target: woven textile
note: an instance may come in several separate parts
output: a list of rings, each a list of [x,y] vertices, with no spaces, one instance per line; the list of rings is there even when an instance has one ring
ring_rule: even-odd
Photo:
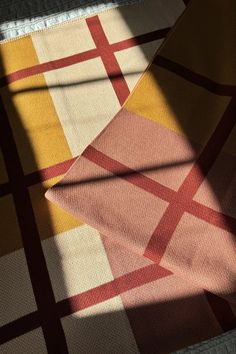
[[[13,0],[2,0],[0,4],[0,39],[8,39],[12,38],[56,25],[66,21],[78,19],[87,16],[118,6],[135,3],[142,0]]]
[[[220,334],[222,330],[201,288],[194,286],[146,258],[136,255],[119,245],[114,245],[110,239],[101,237],[98,231],[76,219],[46,200],[44,193],[60,179],[76,159],[117,113],[171,27],[185,8],[181,0],[160,1],[152,0],[141,4],[108,11],[84,20],[77,21],[0,44],[1,60],[0,178],[1,246],[0,270],[1,278],[0,311],[1,327],[0,331],[1,353],[108,353],[169,352]],[[178,318],[178,332],[172,319]]]
[[[236,187],[235,181],[236,153],[236,110],[235,21],[236,8],[235,1],[197,1],[192,1],[150,66],[115,118],[83,153],[63,179],[47,193],[47,197],[69,212],[97,229],[109,241],[117,242],[123,247],[154,262],[170,275],[179,277],[173,280],[172,291],[179,285],[180,279],[198,288],[200,301],[205,300],[209,307],[207,311],[198,303],[198,311],[209,315],[210,322],[196,320],[195,332],[211,330],[216,326],[223,331],[235,328],[236,298],[236,211],[235,207]],[[179,323],[189,310],[181,304],[181,314],[173,311],[172,325]],[[162,326],[161,333],[157,334],[156,341],[161,341],[161,335],[168,338],[164,322],[159,322],[155,328]],[[194,305],[190,306],[189,321],[195,321]],[[197,298],[185,288],[185,298]],[[166,283],[157,283],[158,290],[167,289]],[[182,333],[187,339],[193,335],[192,330]],[[174,342],[176,330],[169,334],[170,342]],[[121,257],[113,255],[116,266]],[[159,352],[170,350],[163,345]],[[164,304],[170,294],[165,293]],[[151,317],[158,318],[158,314]]]

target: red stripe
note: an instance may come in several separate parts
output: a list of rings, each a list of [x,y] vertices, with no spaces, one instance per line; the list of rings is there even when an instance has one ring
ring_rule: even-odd
[[[188,205],[207,175],[215,161],[234,126],[235,125],[236,99],[232,99],[223,116],[205,147],[202,151],[195,163],[176,194],[175,198],[176,202],[170,204],[163,215],[152,236],[145,251],[144,255],[155,261],[159,262],[163,255],[167,246],[180,219],[187,207],[180,208],[179,205]],[[175,214],[179,216],[174,216]],[[224,221],[222,221],[223,225]]]
[[[224,144],[228,138],[235,124],[236,100],[232,98],[223,116],[205,147],[188,175],[179,189],[176,196],[176,202],[181,200],[187,205],[193,197],[210,170],[221,150]],[[179,207],[177,203],[170,203],[152,236],[146,249],[144,256],[148,257],[153,260],[159,262],[164,254],[167,246],[185,210]],[[229,305],[225,300],[210,294],[207,298],[210,305],[223,330],[233,329],[235,325],[235,318]]]
[[[206,206],[199,203],[193,200],[187,204],[186,207],[186,211],[191,214],[205,221],[226,231],[235,235],[236,235],[236,219],[232,217],[221,212],[219,212]]]
[[[110,282],[106,283],[82,293],[61,301],[57,304],[58,308],[58,316],[63,317],[97,304],[105,301],[123,293],[130,290],[143,285],[167,276],[171,275],[172,273],[157,264],[152,264],[150,265],[119,277]]]
[[[157,264],[152,264],[119,277],[107,283],[101,285],[97,287],[63,300],[56,304],[57,307],[58,317],[64,317],[89,307],[105,301],[133,289],[144,285],[170,275],[173,273],[163,268]],[[25,316],[2,327],[0,331],[1,344],[13,339],[40,326],[40,320],[39,322],[38,312],[34,312]],[[229,306],[225,301],[213,294],[206,291],[205,293],[208,301],[215,313],[218,313],[219,306],[221,310],[220,315],[223,319],[221,320],[217,317],[219,322],[224,323],[223,328],[226,331],[235,327],[231,327],[235,324],[235,319]],[[227,313],[227,319],[222,317],[221,313]]]
[[[174,197],[170,194],[170,203],[153,234],[145,251],[144,255],[156,262],[160,261],[166,249],[167,245],[181,218],[188,205],[192,204],[191,209],[193,210],[193,203],[192,199],[201,184],[206,177],[235,125],[236,99],[232,99],[214,132],[188,175]],[[146,190],[148,183],[143,183],[142,178],[140,184],[140,175],[134,171],[126,168],[125,166],[112,159],[90,146],[85,151],[83,156],[118,176],[135,185]],[[223,329],[225,329],[227,321],[232,322],[233,316],[232,311],[225,300],[219,298],[217,302],[220,306],[210,304],[215,315]],[[226,227],[226,222],[223,218],[223,214],[221,214],[222,221],[218,223],[222,226]],[[229,310],[222,313],[222,307]],[[230,228],[231,225],[227,225],[230,233],[232,230]],[[128,176],[124,175],[124,171],[128,171]],[[157,188],[159,195],[159,184]],[[152,184],[152,188],[156,186]],[[167,200],[164,195],[165,200]]]
[[[13,82],[20,80],[27,77],[46,72],[62,68],[82,62],[95,58],[99,56],[97,49],[91,49],[91,50],[66,57],[47,62],[23,69],[17,71],[7,75],[4,77],[0,78],[0,87],[2,87]]]
[[[55,177],[65,174],[75,161],[78,157],[74,157],[73,159],[67,160],[64,161],[55,165],[42,169],[29,174],[24,176],[25,182],[25,186],[27,186],[28,187]],[[11,193],[11,191],[9,183],[2,183],[4,184],[0,184],[0,197],[2,197],[6,195]]]
[[[214,294],[207,291],[205,291],[205,295],[210,306],[217,320],[224,332],[231,330],[236,328],[236,319],[230,306],[229,303],[220,297]]]
[[[96,16],[86,19],[86,22],[90,31],[92,37],[97,48],[99,52],[105,68],[114,90],[119,101],[121,106],[125,102],[130,92],[121,70],[119,64],[109,43],[105,34],[98,16]]]
[[[176,192],[167,187],[164,186],[118,162],[114,160],[90,146],[84,153],[85,158],[86,157],[103,168],[120,177],[140,188],[168,202],[172,201]],[[236,219],[208,207],[196,201],[192,200],[185,207],[187,212],[209,223],[229,232],[236,234]],[[25,185],[30,186],[61,175],[67,172],[77,158],[77,157],[70,159],[63,162],[38,171],[25,176]],[[4,196],[11,193],[9,183],[0,184],[0,197]]]
[[[70,315],[81,310],[105,301],[123,293],[172,274],[171,272],[156,264],[152,264],[147,266],[126,274],[99,286],[86,291],[82,293],[63,300],[56,304],[57,310],[57,315],[59,318]],[[11,340],[40,326],[40,319],[37,311],[36,311],[4,326],[0,330],[1,344]]]
[[[24,175],[14,138],[3,103],[0,99],[0,111],[1,115],[0,126],[0,140],[2,151],[11,189],[20,230],[29,273],[43,331],[47,348],[49,353],[55,353],[56,348],[64,353],[68,352],[65,338],[62,326],[60,320],[56,315],[55,308],[55,300],[43,252],[39,234],[37,228],[31,203],[29,192],[25,186]],[[16,111],[15,118],[18,118]]]
[[[199,86],[215,94],[225,96],[232,96],[236,94],[236,86],[220,84],[200,74],[194,72],[188,69],[182,65],[175,62],[167,58],[157,55],[154,60],[153,63],[160,67],[164,68],[194,84]]]
[[[114,43],[110,45],[112,49],[114,52],[123,50],[139,45],[154,41],[156,40],[165,38],[168,33],[170,30],[170,28],[163,28],[165,29],[161,29],[147,33],[131,38],[124,40],[120,42]]]
[[[147,247],[144,253],[144,256],[160,264],[161,259],[165,252],[167,246],[185,210],[180,200],[180,203],[170,203],[167,208],[165,212],[161,218],[158,225],[155,230],[150,239]]]
[[[103,168],[110,171],[112,173],[117,175],[121,178],[125,178],[129,182],[160,198],[169,202],[173,199],[176,192],[167,187],[164,186],[118,162],[114,160],[102,153],[96,150],[94,156],[89,146],[90,152],[86,151],[85,153],[88,159],[99,165]],[[236,234],[236,219],[223,213],[210,208],[196,201],[192,200],[185,207],[187,212],[209,223],[229,232]],[[74,158],[38,171],[25,176],[25,182],[26,186],[30,186],[63,174],[67,172],[76,159],[76,157]],[[0,197],[7,195],[11,192],[9,183],[0,184]],[[138,178],[130,178],[135,175]]]
[[[25,176],[25,182],[26,186],[30,186],[47,180],[63,174],[65,174],[75,161],[78,158],[76,157],[73,158],[62,162],[44,169],[39,170]]]
[[[82,62],[99,57],[100,53],[98,52],[97,48],[95,48],[82,53],[78,53],[70,56],[58,59],[35,65],[31,67],[22,69],[12,73],[0,78],[0,87],[5,86],[13,82],[23,79],[27,77],[46,72],[62,68]],[[111,47],[112,51],[118,51],[122,50],[141,44],[150,42],[162,38],[167,35],[169,28],[163,29],[144,34],[136,37],[125,40],[112,44]]]
[[[228,232],[232,232],[236,234],[236,219],[214,210],[193,200],[189,200],[186,204],[182,198],[176,197],[177,192],[151,179],[115,160],[94,148],[91,144],[83,153],[83,157],[84,157],[116,176],[123,179],[139,188],[140,188],[168,202],[168,203],[176,201],[178,209],[178,213],[173,213],[173,220],[175,217],[177,222],[179,213],[184,210],[197,217]]]
[[[90,145],[86,149],[83,153],[83,157],[84,157],[98,165],[108,171],[109,171],[116,176],[123,179],[132,184],[160,198],[168,202],[172,201],[176,193],[176,192],[149,178],[134,170],[133,170],[119,162],[109,157],[96,149]]]

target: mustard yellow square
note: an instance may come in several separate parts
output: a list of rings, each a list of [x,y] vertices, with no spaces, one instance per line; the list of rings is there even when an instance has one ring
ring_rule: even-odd
[[[127,101],[124,106],[128,110],[158,123],[175,132],[185,136],[196,142],[204,145],[210,137],[225,111],[230,100],[229,97],[218,96],[208,91],[201,87],[197,86],[174,74],[153,64],[141,79],[136,89]]]
[[[14,40],[3,43],[0,44],[0,50],[1,66],[0,64],[1,69],[0,74],[1,76],[9,74],[19,70],[33,66],[39,64],[38,60],[37,55],[34,48],[32,40],[30,36],[26,36],[19,39]]]
[[[52,100],[43,75],[42,74],[23,79],[13,83],[3,90],[2,89],[3,101],[12,129],[18,152],[23,168],[25,174],[45,168],[71,158],[71,154],[63,129],[59,120]]]
[[[43,183],[37,184],[33,186],[29,187],[30,196],[35,216],[36,223],[38,228],[41,239],[46,239],[48,238],[72,229],[79,226],[83,224],[65,211],[46,199],[45,196],[47,189],[51,187],[61,179],[61,176],[50,179]]]

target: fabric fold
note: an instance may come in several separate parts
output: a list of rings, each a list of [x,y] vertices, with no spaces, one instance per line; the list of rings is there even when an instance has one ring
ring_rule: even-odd
[[[79,177],[88,188],[88,199],[81,209],[75,205],[79,200],[65,181],[61,185],[65,198],[61,194],[59,203],[66,201],[66,208],[73,202],[73,212],[98,225],[100,232],[45,199],[45,191],[60,179],[76,159],[117,113],[168,32],[184,9],[188,0],[147,0],[139,3],[110,10],[82,20],[71,21],[59,26],[0,43],[1,59],[0,133],[1,137],[0,166],[1,255],[0,270],[2,275],[0,310],[0,332],[1,352],[6,353],[107,353],[168,353],[219,335],[235,327],[235,319],[232,308],[228,302],[185,278],[182,273],[180,277],[142,254],[148,243],[148,239],[160,221],[169,204],[175,202],[175,195],[202,145],[192,140],[192,150],[180,133],[173,141],[171,130],[163,125],[159,127],[140,113],[135,116],[130,109],[122,110],[99,138],[99,146],[89,148],[82,159],[85,164],[84,175]],[[231,83],[212,85],[212,76],[206,83],[220,95],[232,92]],[[226,353],[235,337],[235,330],[217,340],[217,344],[223,340]],[[229,186],[234,166],[232,162],[230,172],[222,176]],[[144,94],[144,103],[150,106],[152,95]],[[168,59],[159,58],[158,65],[163,67]],[[116,131],[114,136],[106,137],[111,128]],[[206,79],[198,74],[197,81],[205,83]],[[70,186],[77,183],[77,171],[73,182],[69,180]],[[233,196],[228,192],[226,208]],[[183,69],[185,63],[181,62],[175,70]],[[93,192],[96,185],[101,201]],[[213,346],[208,340],[203,346]],[[192,69],[184,69],[184,76]],[[229,167],[228,159],[222,161]]]
[[[236,294],[236,213],[235,204],[236,130],[235,126],[236,98],[235,48],[234,44],[235,32],[235,2],[230,0],[226,2],[216,1],[212,7],[212,1],[192,1],[182,17],[120,111],[112,121],[76,161],[63,179],[46,193],[46,197],[66,210],[94,227],[100,232],[133,251],[148,258],[181,277],[227,300],[230,304],[231,310],[235,312]],[[223,25],[227,17],[227,26]]]

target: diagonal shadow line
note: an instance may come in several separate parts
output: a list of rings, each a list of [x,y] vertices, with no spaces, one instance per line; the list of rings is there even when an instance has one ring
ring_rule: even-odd
[[[166,164],[151,166],[147,166],[140,168],[136,170],[129,169],[124,168],[124,170],[120,170],[114,171],[114,175],[98,176],[87,179],[82,179],[78,181],[72,182],[61,182],[58,184],[54,185],[54,188],[59,188],[76,185],[85,184],[90,184],[96,182],[102,182],[108,180],[116,179],[118,177],[122,178],[127,177],[134,176],[138,174],[147,173],[157,171],[162,169],[166,169],[178,167],[192,163],[196,160],[194,159],[188,159],[190,160],[185,160],[167,163]]]
[[[26,88],[10,92],[11,96],[17,95],[17,94],[30,92],[46,90],[51,89],[60,89],[66,87],[74,87],[80,85],[88,84],[92,84],[96,82],[105,81],[109,81],[112,79],[118,79],[124,76],[131,76],[135,75],[142,74],[142,71],[133,71],[135,72],[124,73],[123,75],[119,74],[114,74],[109,76],[103,76],[91,79],[92,80],[87,80],[77,81],[65,83],[61,83],[53,85],[48,85],[36,86],[28,88]]]
[[[209,78],[185,67],[182,65],[160,55],[157,55],[152,63],[167,70],[183,78],[188,81],[205,89],[215,94],[222,96],[234,96],[236,93],[236,85],[228,85],[216,82]]]
[[[93,183],[93,182],[111,179],[114,179],[118,177],[126,177],[133,176],[139,174],[152,172],[165,169],[178,167],[192,163],[196,160],[194,159],[190,159],[188,160],[182,160],[168,163],[156,166],[144,166],[143,168],[139,168],[135,170],[129,169],[124,169],[124,171],[118,170],[116,172],[114,175],[101,176],[91,179],[81,180],[79,184],[79,182],[62,183],[54,185],[54,188],[61,187],[69,185],[72,186],[72,185],[85,184]],[[0,197],[2,197],[10,193],[10,187],[8,183],[2,183],[4,184],[0,184]],[[37,180],[33,182],[29,180],[28,184],[26,181],[26,186],[31,186],[39,182]]]

